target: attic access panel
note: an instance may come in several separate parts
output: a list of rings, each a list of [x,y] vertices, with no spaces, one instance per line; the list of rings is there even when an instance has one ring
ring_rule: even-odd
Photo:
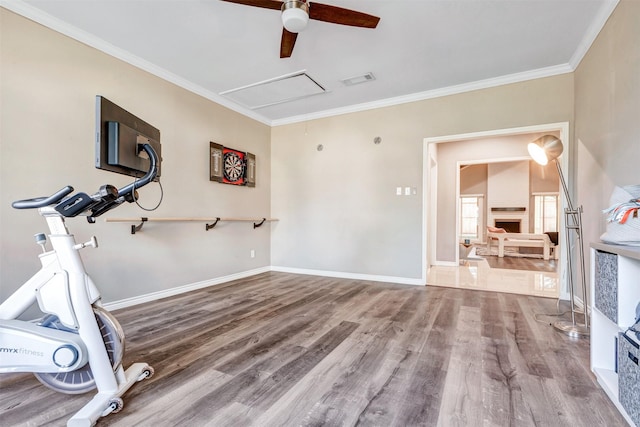
[[[321,85],[304,71],[294,73],[282,76],[234,89],[222,92],[220,94],[235,102],[253,110],[318,95],[326,92],[325,88]]]

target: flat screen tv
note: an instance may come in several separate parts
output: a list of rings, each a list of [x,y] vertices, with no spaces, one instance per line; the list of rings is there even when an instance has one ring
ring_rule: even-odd
[[[100,169],[136,177],[144,175],[149,170],[149,159],[145,152],[140,148],[141,144],[148,143],[153,147],[159,157],[157,181],[161,173],[161,154],[160,131],[148,123],[115,104],[99,94],[96,98],[96,119],[95,166]]]

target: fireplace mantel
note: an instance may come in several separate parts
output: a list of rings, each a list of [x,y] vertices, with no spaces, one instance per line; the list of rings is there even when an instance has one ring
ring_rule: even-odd
[[[526,211],[526,207],[491,207],[491,211],[494,212],[524,212]]]

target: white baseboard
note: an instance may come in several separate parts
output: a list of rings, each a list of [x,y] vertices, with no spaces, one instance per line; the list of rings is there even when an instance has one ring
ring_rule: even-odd
[[[574,305],[577,312],[584,312],[584,301],[580,298],[576,296],[574,298]],[[567,297],[565,298],[560,297],[559,299],[570,303],[570,298],[568,294],[567,293]],[[592,311],[590,306],[587,306],[587,313],[590,318],[591,316],[591,311]]]
[[[372,281],[379,282],[393,283],[409,285],[426,286],[423,280],[419,278],[411,278],[391,276],[384,276],[354,273],[340,272],[320,270],[316,270],[295,268],[275,266],[271,266],[271,271],[282,272],[297,274],[340,278]]]
[[[583,300],[579,297],[578,296],[574,296],[574,303],[577,308],[581,310],[584,308],[584,304]],[[559,299],[563,301],[570,302],[570,297],[569,293],[564,292],[566,293],[562,293],[558,299]]]
[[[436,261],[431,265],[436,266],[457,267],[460,267],[460,263],[458,263],[451,261]]]
[[[580,298],[577,296],[575,296],[574,299],[574,303],[577,309],[578,308],[580,310],[584,310],[584,301]],[[586,308],[589,309],[589,307]],[[588,311],[589,313],[589,310]]]
[[[105,308],[110,311],[128,307],[156,300],[192,291],[252,276],[272,270],[268,266],[216,278],[189,284],[151,293],[118,301],[103,304]]]
[[[417,278],[409,278],[403,277],[371,275],[367,274],[305,269],[276,266],[268,266],[189,284],[151,293],[104,304],[105,308],[110,311],[124,308],[160,299],[208,287],[217,285],[271,271],[305,275],[311,275],[349,279],[362,280],[410,285],[421,286],[425,286],[424,280]],[[582,309],[584,303],[580,298],[576,297],[575,304],[578,309]],[[439,262],[438,265],[458,265],[454,263],[447,263]]]
[[[116,310],[152,301],[212,286],[252,276],[269,271],[284,272],[296,274],[309,275],[350,279],[363,280],[421,286],[425,285],[421,278],[411,278],[350,273],[282,267],[267,266],[260,268],[211,279],[172,288],[104,304],[105,308],[110,311]]]

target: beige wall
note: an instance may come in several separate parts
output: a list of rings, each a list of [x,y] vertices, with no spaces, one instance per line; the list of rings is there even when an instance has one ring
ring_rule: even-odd
[[[569,121],[571,135],[576,114],[576,137],[567,142],[566,152],[574,159],[567,174],[570,181],[578,178],[578,201],[585,205],[585,236],[593,241],[605,227],[600,214],[613,184],[638,183],[640,89],[639,84],[639,2],[623,0],[575,73],[329,118],[270,128],[183,90],[124,63],[1,9],[0,118],[0,170],[1,292],[3,297],[35,270],[38,249],[29,236],[44,229],[36,213],[17,212],[8,206],[12,200],[49,193],[69,183],[89,192],[106,182],[123,185],[126,178],[93,169],[94,95],[104,95],[159,128],[162,133],[165,200],[157,216],[268,216],[280,217],[270,236],[268,227],[255,230],[229,224],[204,233],[202,224],[145,225],[144,231],[131,237],[125,224],[72,222],[75,231],[81,241],[98,234],[102,247],[83,252],[95,281],[118,284],[103,288],[107,302],[266,266],[416,279],[422,276],[423,142],[425,138]],[[207,145],[210,140],[258,154],[258,187],[254,189],[229,187],[209,182]],[[438,218],[447,218],[441,230],[455,230],[454,210],[449,202],[437,204]],[[110,216],[152,216],[131,205],[115,210]],[[443,260],[455,259],[455,241],[437,249]],[[158,197],[157,187],[143,190],[142,202],[150,206]],[[455,180],[444,180],[438,196],[452,195]],[[396,187],[415,189],[410,196],[396,196]],[[130,262],[141,253],[150,264]],[[256,259],[248,259],[249,249],[256,249]],[[372,140],[379,135],[383,142],[377,146]]]
[[[460,195],[486,195],[487,189],[487,182],[488,176],[487,174],[488,164],[473,164],[471,165],[465,165],[460,168]]]
[[[640,157],[640,2],[633,0],[621,0],[613,13],[575,72],[575,134],[578,150],[577,161],[578,203],[584,206],[583,218],[585,242],[598,241],[606,226],[601,210],[607,207],[610,195],[614,185],[640,184],[640,169],[638,165]]]
[[[530,189],[531,193],[557,193],[561,191],[560,186],[560,182],[555,163],[553,162],[543,166],[533,161],[529,161],[530,179]]]
[[[108,217],[254,217],[270,216],[270,128],[265,125],[231,111],[120,61],[0,8],[0,107],[0,229],[1,235],[0,292],[3,299],[37,270],[39,248],[31,238],[34,233],[46,231],[45,224],[35,211],[16,211],[9,206],[13,200],[50,194],[68,184],[81,191],[93,192],[106,182],[120,187],[130,181],[128,177],[94,169],[95,95],[101,94],[160,129],[163,149],[162,177],[164,200],[157,212],[145,212],[131,203],[107,213]],[[101,217],[91,226],[82,217],[66,221],[80,242],[96,234],[100,245],[98,249],[85,249],[82,254],[88,269],[103,293],[105,301],[115,301],[270,266],[270,226],[253,230],[251,224],[223,223],[205,233],[204,223],[148,223],[133,237],[127,223],[106,223]],[[209,181],[209,140],[255,153],[258,161],[256,188],[239,188]],[[155,183],[141,190],[141,205],[151,207],[157,203],[160,191]],[[250,249],[256,249],[256,258],[250,258]]]
[[[272,240],[272,265],[292,268],[345,272],[418,279],[422,276],[422,205],[423,144],[424,138],[560,122],[573,122],[573,75],[567,74],[558,76],[445,97],[295,124],[274,127],[272,131],[272,207],[274,215],[284,219],[274,232]],[[438,230],[446,234],[443,239],[438,238],[438,260],[455,261],[455,204],[456,158],[439,159],[438,184]],[[416,195],[396,197],[396,187],[416,188]],[[469,159],[490,158],[485,149]],[[381,145],[374,145],[373,140],[377,135],[383,139]],[[323,144],[324,151],[316,151],[317,144]],[[527,156],[525,148],[518,156]]]

